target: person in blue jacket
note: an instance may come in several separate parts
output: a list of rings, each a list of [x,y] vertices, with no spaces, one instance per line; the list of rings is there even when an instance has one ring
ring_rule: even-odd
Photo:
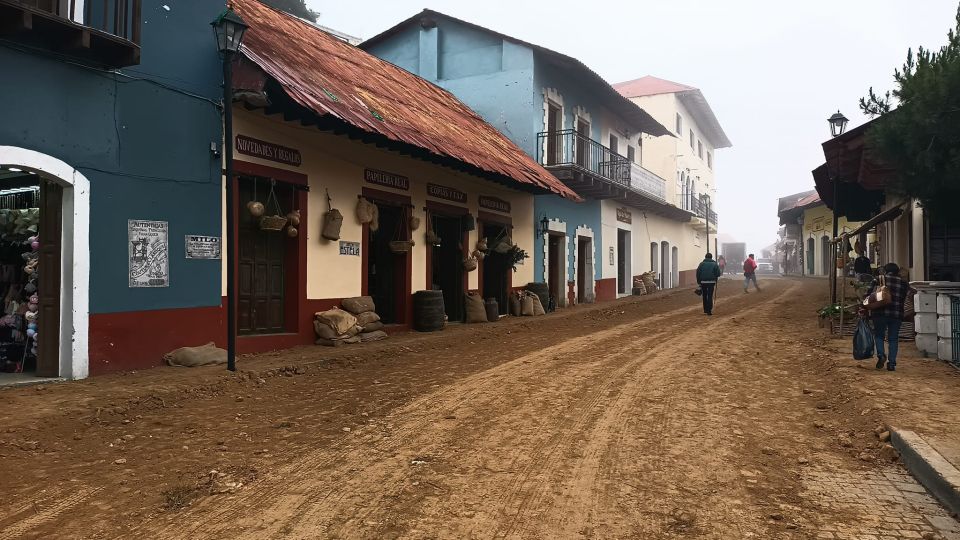
[[[712,253],[707,252],[703,261],[699,265],[696,272],[696,278],[701,290],[704,314],[708,315],[712,315],[714,295],[717,281],[721,275],[721,271],[719,265],[713,259]]]

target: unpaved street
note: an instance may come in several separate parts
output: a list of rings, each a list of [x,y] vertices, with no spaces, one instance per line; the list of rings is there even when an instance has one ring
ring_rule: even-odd
[[[690,289],[595,306],[582,306],[546,317],[451,329],[435,335],[403,335],[364,348],[305,349],[243,361],[244,372],[231,376],[216,369],[179,370],[168,368],[74,383],[2,391],[0,538],[759,538],[934,538],[952,538],[954,522],[879,449],[874,429],[905,404],[880,399],[863,384],[885,384],[878,376],[909,378],[918,360],[904,359],[896,374],[860,369],[844,351],[845,342],[826,343],[813,313],[825,289],[823,282],[777,279],[763,281],[764,291],[744,295],[735,282],[723,281],[714,317],[705,317]]]

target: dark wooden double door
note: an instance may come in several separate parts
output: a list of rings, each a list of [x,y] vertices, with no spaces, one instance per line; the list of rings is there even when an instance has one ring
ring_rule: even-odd
[[[284,288],[285,262],[288,238],[284,231],[263,231],[259,225],[259,219],[251,215],[247,208],[247,202],[257,199],[261,202],[265,202],[270,180],[256,179],[242,177],[239,181],[238,236],[238,264],[237,327],[239,335],[285,333],[285,307]]]

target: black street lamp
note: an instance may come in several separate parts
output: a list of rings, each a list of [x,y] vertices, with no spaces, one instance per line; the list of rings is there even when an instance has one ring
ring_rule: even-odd
[[[704,201],[706,206],[706,210],[705,214],[706,218],[706,252],[710,253],[710,245],[709,241],[710,235],[710,205],[711,201],[709,195],[705,194],[704,197]]]
[[[838,234],[838,219],[840,191],[839,187],[840,179],[840,169],[842,165],[842,145],[838,150],[838,155],[836,171],[833,177],[833,231],[832,239],[836,243]],[[837,112],[828,118],[832,137],[835,138],[843,134],[849,120],[838,110]],[[836,278],[836,264],[837,252],[836,245],[834,242],[834,258],[831,262],[830,284],[831,288],[831,303],[837,303]]]
[[[248,27],[237,13],[229,7],[211,23],[219,51],[223,61],[223,93],[225,177],[226,187],[226,235],[225,244],[227,255],[227,370],[236,371],[236,294],[235,271],[237,254],[235,248],[236,244],[235,231],[236,211],[234,202],[232,103],[233,99],[232,82],[232,66],[235,56],[239,51],[244,33]]]

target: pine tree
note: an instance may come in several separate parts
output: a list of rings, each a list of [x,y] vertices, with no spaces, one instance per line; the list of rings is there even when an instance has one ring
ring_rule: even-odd
[[[314,22],[318,19],[319,13],[310,10],[306,5],[304,0],[262,0],[265,4],[298,17]]]
[[[960,8],[958,8],[955,29],[949,31],[947,44],[936,51],[919,48],[915,54],[909,49],[904,65],[894,73],[895,89],[880,96],[871,86],[867,96],[860,99],[860,106],[864,113],[879,118],[867,135],[874,159],[896,170],[895,178],[888,188],[893,193],[917,199],[931,216],[941,222],[960,223],[960,212],[957,207],[960,197]]]

